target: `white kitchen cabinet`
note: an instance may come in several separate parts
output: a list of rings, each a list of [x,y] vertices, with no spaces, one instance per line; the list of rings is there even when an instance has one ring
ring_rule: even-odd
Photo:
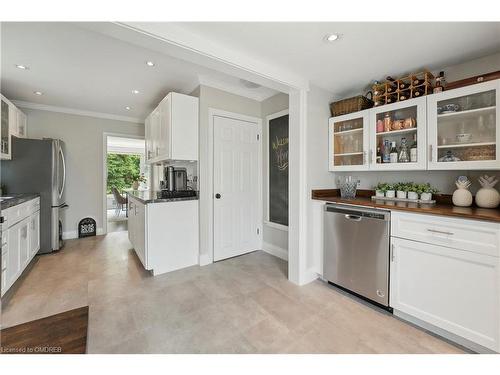
[[[27,128],[27,116],[22,112],[18,109],[16,107],[16,126],[14,135],[20,138],[26,138],[28,129]]]
[[[4,218],[2,226],[2,286],[1,295],[3,296],[16,281],[23,272],[40,248],[40,199],[37,198],[1,211]]]
[[[12,121],[10,117],[11,112],[9,109],[9,102],[2,94],[1,99],[1,159],[11,159],[11,123]]]
[[[29,249],[30,255],[30,260],[40,249],[40,217],[39,210],[30,216],[29,223],[29,227],[30,251]]]
[[[173,201],[169,202],[144,203],[129,195],[129,219],[128,228],[130,240],[138,257],[146,270],[150,270],[155,275],[172,271],[198,264],[199,253],[198,218],[198,200]]]
[[[152,139],[152,114],[150,114],[146,117],[145,122],[145,156],[146,162],[148,162],[152,159],[153,155]]]
[[[426,151],[426,97],[421,97],[378,107],[342,116],[330,118],[329,123],[329,171],[393,170],[425,170],[427,166]],[[383,149],[384,141],[395,142],[398,149],[401,145],[403,138],[406,139],[409,155],[412,144],[417,142],[417,157],[416,162],[381,163],[377,162],[377,148]],[[386,121],[386,117],[391,124],[398,124],[388,130],[377,128],[377,123]]]
[[[199,119],[198,98],[187,95],[171,92],[161,101],[157,108],[153,111],[149,120],[148,120],[150,131],[146,131],[146,144],[150,144],[151,152],[150,163],[157,163],[170,160],[198,160],[198,128]]]
[[[356,171],[367,170],[369,167],[368,157],[369,153],[369,135],[370,131],[369,120],[369,109],[351,114],[330,118],[329,123],[329,171]]]
[[[132,226],[129,225],[129,231],[132,231],[132,236],[131,241],[138,256],[145,268],[146,269],[150,269],[147,262],[148,260],[146,252],[146,240],[145,233],[147,225],[146,220],[146,205],[138,200],[129,198],[129,200],[132,204],[131,207],[131,211],[129,211],[129,215],[132,219]]]
[[[392,211],[391,223],[390,305],[394,310],[394,314],[455,341],[474,350],[485,348],[500,353],[500,245],[500,224],[480,221]]]
[[[391,265],[391,278],[390,305],[395,309],[444,330],[495,351],[499,351],[499,291],[498,287],[499,275],[499,259],[495,257],[397,238],[392,238],[393,259]]]
[[[370,109],[370,150],[371,154],[370,161],[370,170],[425,170],[427,166],[426,153],[426,97],[420,97]],[[395,142],[398,152],[403,139],[406,139],[409,154],[413,142],[417,141],[417,162],[377,163],[376,153],[379,146],[382,150],[384,141]],[[383,131],[377,132],[377,122],[381,121],[384,122],[388,117],[392,124],[399,124],[394,126],[388,131]],[[405,122],[413,125],[404,127]]]
[[[500,169],[500,122],[498,106],[500,99],[500,80],[496,80],[447,91],[437,94],[428,96],[429,161],[428,168],[434,170],[469,170]]]
[[[11,160],[11,136],[15,136],[21,138],[27,138],[27,116],[15,106],[15,105],[2,95],[1,95],[1,159],[7,160]]]

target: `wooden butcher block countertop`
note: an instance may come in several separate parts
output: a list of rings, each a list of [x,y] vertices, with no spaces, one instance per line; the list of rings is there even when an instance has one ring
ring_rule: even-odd
[[[498,222],[500,223],[500,208],[491,209],[481,208],[476,206],[466,207],[458,207],[451,204],[451,195],[437,195],[432,198],[436,200],[435,205],[414,203],[408,202],[395,202],[379,200],[372,200],[370,197],[374,195],[374,191],[368,190],[357,190],[357,196],[353,199],[344,199],[340,197],[340,193],[338,189],[324,189],[320,190],[312,190],[312,199],[335,203],[347,204],[354,205],[391,210],[398,210],[426,214],[431,214],[464,218],[469,219],[484,220]]]

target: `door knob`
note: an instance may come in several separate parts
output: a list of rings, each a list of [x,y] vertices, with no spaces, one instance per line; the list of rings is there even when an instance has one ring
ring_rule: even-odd
[[[216,192],[215,197],[216,199],[220,199],[221,198],[221,194],[217,193]]]

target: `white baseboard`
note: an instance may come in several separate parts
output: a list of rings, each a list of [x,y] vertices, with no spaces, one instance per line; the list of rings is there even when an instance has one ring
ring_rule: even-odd
[[[286,261],[288,261],[288,252],[287,250],[277,246],[264,242],[262,244],[262,250],[270,254]]]
[[[62,234],[63,240],[75,239],[78,238],[78,232],[76,229],[75,231],[71,231],[63,232],[63,236]],[[105,234],[104,233],[103,228],[97,228],[96,234],[99,235]]]
[[[204,266],[213,263],[209,255],[210,254],[200,254],[199,259],[199,265],[202,266]]]
[[[314,281],[319,278],[320,278],[320,276],[316,271],[314,268],[311,268],[307,270],[302,280],[301,281],[301,285],[304,285]]]

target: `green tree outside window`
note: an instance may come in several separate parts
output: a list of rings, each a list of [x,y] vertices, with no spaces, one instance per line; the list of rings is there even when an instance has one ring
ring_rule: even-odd
[[[112,187],[116,187],[120,191],[127,188],[131,188],[134,180],[139,180],[141,175],[140,170],[140,155],[130,155],[109,153],[107,156],[108,175],[107,180],[107,193],[110,195]]]

